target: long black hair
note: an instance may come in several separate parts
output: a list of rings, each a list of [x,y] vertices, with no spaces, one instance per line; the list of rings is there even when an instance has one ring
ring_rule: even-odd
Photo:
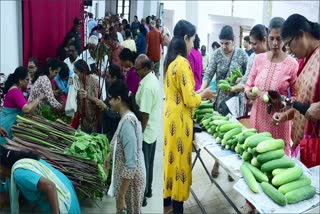
[[[263,41],[263,39],[268,37],[268,28],[265,26],[261,24],[258,24],[254,26],[250,31],[250,36],[256,39],[256,40]]]
[[[15,84],[19,83],[20,80],[23,80],[27,78],[28,74],[28,69],[24,67],[20,66],[21,67],[16,68],[14,72],[15,73],[10,74],[7,79],[5,83],[4,89],[3,92],[5,95],[11,87]]]
[[[42,68],[37,70],[32,81],[32,83],[35,83],[38,78],[43,75],[45,75],[49,76],[50,72],[49,73],[49,68],[53,69],[51,70],[57,70],[55,69],[61,68],[61,61],[59,59],[55,58],[49,58],[42,67]]]
[[[122,80],[117,80],[111,84],[108,90],[109,95],[113,98],[117,98],[119,95],[121,98],[122,102],[126,104],[129,109],[135,114],[139,121],[141,121],[141,112],[139,111],[139,107],[136,102],[133,94],[129,94],[129,90],[127,84]]]
[[[82,59],[77,60],[74,64],[74,67],[81,73],[86,73],[84,74],[88,75],[93,73],[89,68],[88,64]]]
[[[297,36],[302,32],[310,33],[315,39],[320,40],[320,24],[318,23],[309,21],[308,19],[303,16],[299,14],[294,14],[290,16],[289,16],[285,22],[283,24],[281,33],[281,37],[284,39]]]
[[[138,56],[137,52],[134,52],[127,48],[125,48],[120,52],[119,56],[120,60],[127,61],[129,61],[133,63],[134,64],[136,59]]]
[[[200,39],[197,33],[195,36],[195,39],[193,43],[194,43],[194,49],[199,50],[200,46]]]
[[[166,73],[167,70],[171,62],[174,61],[177,56],[180,55],[186,58],[187,56],[187,49],[186,44],[184,40],[184,36],[186,36],[190,38],[195,35],[196,31],[196,29],[194,25],[189,22],[185,20],[181,20],[175,25],[174,29],[173,34],[174,35],[169,45],[166,57],[164,63],[164,72]]]
[[[14,164],[18,161],[25,158],[37,160],[41,159],[39,157],[39,156],[31,152],[21,151],[16,151],[7,149],[2,146],[0,146],[0,164],[5,167],[11,169]]]

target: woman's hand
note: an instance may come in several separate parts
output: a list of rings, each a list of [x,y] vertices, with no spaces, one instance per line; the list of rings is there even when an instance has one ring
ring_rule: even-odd
[[[95,98],[95,103],[99,108],[101,111],[105,111],[107,109],[107,105],[101,100],[97,98]]]
[[[83,89],[81,89],[79,93],[80,94],[80,98],[83,99],[85,99],[87,96],[87,91],[86,91]]]
[[[203,101],[204,100],[210,100],[214,101],[215,97],[216,99],[217,94],[211,90],[211,86],[208,87],[202,90],[199,94],[201,95]]]
[[[247,90],[246,92],[245,90],[246,97],[252,102],[256,100],[258,96],[258,95],[251,92],[252,91]]]
[[[4,128],[0,127],[0,133],[1,137],[8,137],[8,133],[7,132]]]
[[[110,167],[110,163],[111,153],[111,151],[106,158],[104,162],[104,164],[105,172],[109,172]]]
[[[274,114],[272,118],[272,123],[275,125],[280,125],[278,124],[284,122],[288,120],[288,114],[285,112],[283,112],[281,113],[278,112]]]
[[[318,103],[312,103],[307,111],[305,115],[305,117],[309,120],[315,121],[320,120],[320,102],[316,102]]]
[[[120,193],[117,198],[116,205],[117,203],[117,210],[121,212],[126,208],[125,199],[124,195]]]

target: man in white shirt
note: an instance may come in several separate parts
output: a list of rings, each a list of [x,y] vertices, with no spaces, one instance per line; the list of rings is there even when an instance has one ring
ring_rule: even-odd
[[[88,49],[82,52],[81,56],[80,54],[80,59],[82,59],[87,62],[88,65],[90,70],[94,73],[94,75],[98,80],[99,78],[100,77],[96,74],[97,72],[97,64],[96,60],[92,57],[98,44],[98,37],[94,36],[96,35],[91,35],[88,40],[88,44],[87,45]],[[105,81],[103,81],[108,62],[108,56],[106,55],[105,54],[104,59],[101,64],[101,74],[100,83],[100,91],[102,86],[102,98],[103,100],[106,99]]]
[[[73,66],[74,62],[75,62],[79,59],[81,58],[78,55],[78,53],[74,44],[70,44],[69,47],[68,53],[68,57],[63,61],[68,65],[69,71],[73,71]]]
[[[161,114],[160,85],[158,80],[153,71],[151,70],[152,66],[152,62],[146,55],[142,54],[137,57],[135,62],[135,66],[137,74],[141,79],[138,90],[135,97],[141,113],[142,119],[141,123],[143,132],[143,151],[145,160],[146,174],[146,182],[145,197],[143,201],[143,206],[147,205],[146,197],[151,198],[152,196],[153,165],[157,138],[160,129],[159,124],[160,123],[159,116]]]

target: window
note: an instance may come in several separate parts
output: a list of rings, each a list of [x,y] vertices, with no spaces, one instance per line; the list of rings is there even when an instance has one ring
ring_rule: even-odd
[[[127,19],[129,21],[130,14],[131,0],[117,0],[117,14],[121,15],[119,14],[123,13],[124,15],[124,19]]]

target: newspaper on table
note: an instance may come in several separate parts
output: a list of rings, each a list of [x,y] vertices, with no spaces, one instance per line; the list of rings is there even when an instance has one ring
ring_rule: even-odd
[[[304,170],[304,175],[308,176],[312,180],[312,184],[317,190],[317,194],[313,198],[294,204],[288,204],[284,207],[280,206],[274,202],[271,198],[264,193],[260,185],[259,186],[259,193],[253,193],[249,188],[244,179],[242,178],[236,182],[233,188],[237,191],[253,204],[257,210],[261,213],[303,213],[315,207],[319,206],[320,199],[319,194],[319,172],[315,173],[309,169],[308,169],[299,161],[295,159],[296,164]],[[318,170],[313,170],[316,171]]]

